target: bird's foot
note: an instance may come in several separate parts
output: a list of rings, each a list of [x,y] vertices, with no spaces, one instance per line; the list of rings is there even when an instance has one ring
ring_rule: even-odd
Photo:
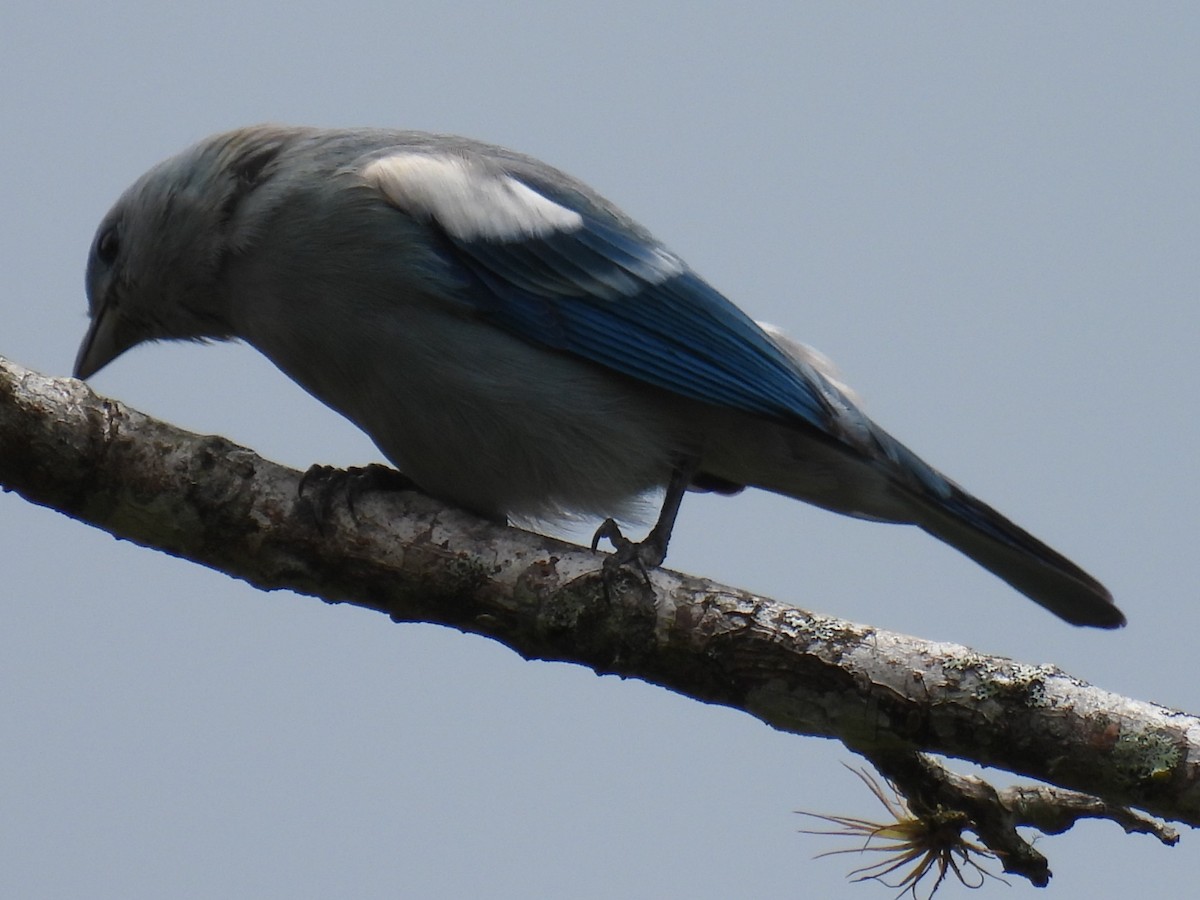
[[[606,580],[612,577],[623,567],[631,566],[639,572],[645,582],[649,584],[648,569],[655,568],[661,565],[666,555],[666,546],[655,529],[640,543],[625,537],[615,519],[607,518],[595,532],[590,549],[597,551],[601,540],[607,540],[614,546],[614,552],[608,555],[603,563]]]
[[[308,510],[318,530],[324,532],[323,523],[328,522],[336,497],[340,494],[344,495],[351,518],[358,523],[356,501],[368,492],[413,490],[416,486],[411,479],[393,468],[378,464],[344,469],[315,463],[301,477],[298,489],[300,502]]]

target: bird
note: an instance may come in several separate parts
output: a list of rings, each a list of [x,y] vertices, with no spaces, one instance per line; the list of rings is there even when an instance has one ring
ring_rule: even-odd
[[[429,495],[496,522],[602,521],[592,547],[608,538],[620,562],[652,567],[662,564],[682,500],[689,490],[729,493],[756,487],[860,519],[915,525],[966,555],[1063,620],[1077,625],[1117,628],[1126,622],[1110,594],[1095,578],[941,474],[869,418],[823,356],[747,315],[641,225],[584,183],[534,158],[491,144],[452,135],[376,128],[333,129],[263,124],[211,135],[150,169],[124,192],[96,229],[85,272],[90,323],[74,364],[74,376],[87,379],[136,344],[160,340],[243,341],[260,351],[302,388],[361,428],[395,467]],[[662,490],[660,513],[642,542],[629,540],[616,523]]]

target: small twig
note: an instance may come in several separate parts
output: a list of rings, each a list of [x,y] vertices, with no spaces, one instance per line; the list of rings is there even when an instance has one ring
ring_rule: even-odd
[[[1121,826],[1128,833],[1140,833],[1152,835],[1168,846],[1173,846],[1179,842],[1179,833],[1169,825],[1124,806],[1115,806],[1089,795],[1043,785],[1012,786],[998,792],[999,802],[1012,814],[1018,825],[1033,827],[1045,834],[1059,834],[1071,828],[1081,819],[1089,818],[1110,820]]]
[[[983,845],[1000,860],[1006,873],[1024,877],[1036,886],[1046,886],[1051,875],[1046,858],[1015,830],[1019,827],[1032,827],[1044,834],[1059,834],[1085,818],[1107,819],[1118,823],[1126,832],[1151,834],[1167,845],[1174,845],[1180,839],[1174,828],[1124,806],[1110,804],[1089,795],[1047,786],[1018,786],[998,790],[981,778],[955,773],[926,754],[903,751],[886,752],[861,746],[852,748],[867,757],[905,799],[913,814],[930,822],[944,820],[955,812],[966,818],[963,827],[977,835]]]

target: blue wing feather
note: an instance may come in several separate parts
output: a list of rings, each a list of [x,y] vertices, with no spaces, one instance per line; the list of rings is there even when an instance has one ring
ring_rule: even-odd
[[[488,317],[517,334],[584,357],[625,374],[695,399],[781,419],[798,417],[828,433],[833,414],[825,397],[832,388],[807,375],[744,313],[688,268],[664,279],[654,279],[662,250],[591,219],[581,229],[518,242],[458,242],[462,261],[489,289],[483,302]],[[897,468],[913,476],[931,496],[997,541],[1017,549],[1025,545],[1005,527],[1007,523],[980,515],[969,497],[956,497],[948,482],[904,446],[873,426],[869,432],[877,450]]]
[[[819,375],[802,370],[749,317],[659,245],[586,214],[581,228],[514,240],[459,240],[445,234],[455,262],[472,276],[471,298],[484,317],[522,338],[574,354],[624,374],[693,399],[792,422],[797,417],[826,432],[834,414],[827,396],[832,389]]]

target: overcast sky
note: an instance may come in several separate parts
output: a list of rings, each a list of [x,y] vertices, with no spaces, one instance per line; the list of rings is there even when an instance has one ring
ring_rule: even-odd
[[[833,357],[876,419],[932,463],[1094,573],[1109,586],[1131,623],[1119,633],[1072,629],[918,530],[861,523],[765,494],[686,499],[669,564],[803,607],[1064,670],[1119,693],[1200,712],[1200,478],[1197,286],[1200,282],[1200,12],[1194,4],[900,4],[498,3],[98,3],[6,0],[0,10],[1,355],[50,374],[67,375],[86,324],[82,267],[95,225],[123,188],[152,164],[214,130],[257,122],[390,126],[462,133],[522,149],[585,179],[638,218],[737,304]],[[891,897],[894,892],[844,882],[853,858],[811,859],[835,841],[797,834],[797,807],[871,817],[882,811],[840,762],[854,760],[838,743],[778,734],[748,716],[572,666],[528,663],[491,641],[282,593],[266,595],[221,574],[125,543],[8,494],[0,496],[0,896],[19,898],[194,898],[438,897],[565,898]],[[284,464],[363,464],[380,458],[368,440],[245,347],[162,345],[132,351],[92,381],[97,390],[192,431],[222,434]],[[1038,843],[1053,863],[1053,898],[1189,895],[1200,870],[1200,837],[1187,832],[1174,850],[1099,822]],[[1024,881],[970,896],[1031,895]]]

